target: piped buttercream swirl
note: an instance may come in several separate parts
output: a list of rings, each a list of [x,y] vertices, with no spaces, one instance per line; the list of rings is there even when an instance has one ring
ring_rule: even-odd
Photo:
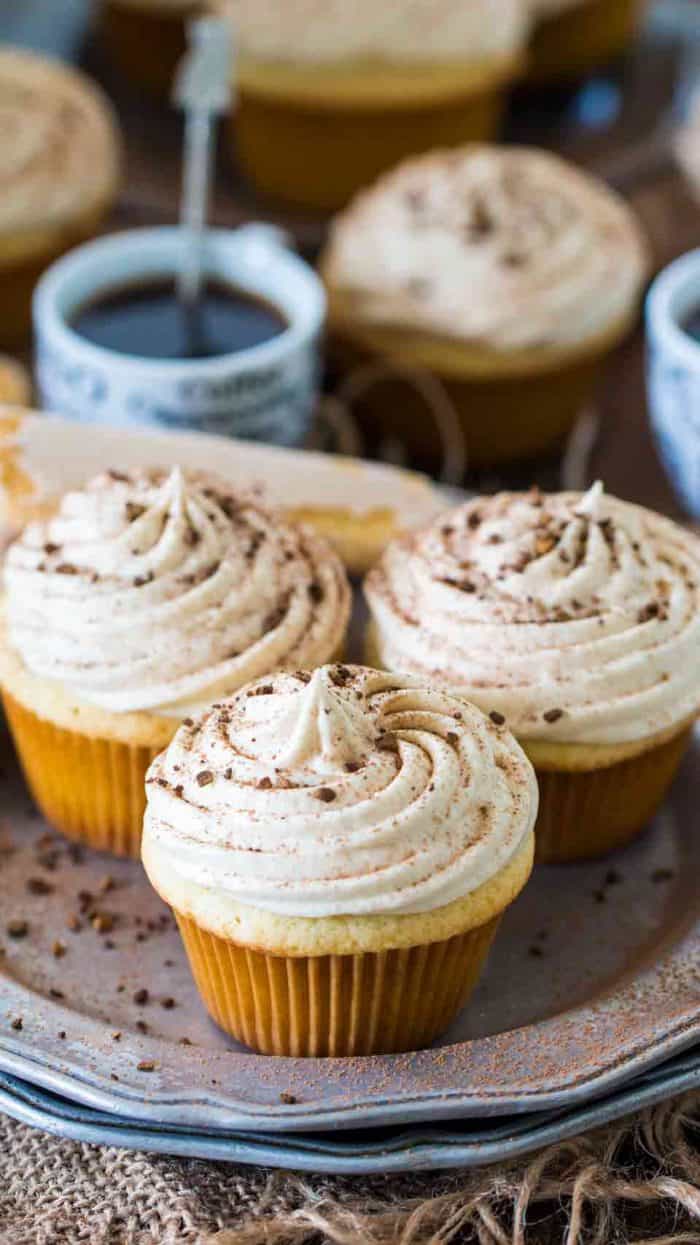
[[[0,48],[0,160],[0,236],[25,235],[28,231],[69,222],[99,209],[115,188],[118,175],[119,149],[116,126],[108,101],[90,80],[56,62],[16,49]]]
[[[231,20],[243,58],[261,61],[307,63],[379,60],[414,63],[437,61],[474,60],[512,55],[522,49],[527,31],[527,8],[525,0],[381,0],[304,0],[242,0],[211,0],[214,10]]]
[[[67,493],[52,518],[30,524],[8,553],[5,571],[8,639],[32,673],[64,684],[81,701],[112,711],[148,710],[179,717],[273,669],[322,664],[341,648],[350,610],[350,591],[342,564],[326,543],[309,529],[282,524],[251,496],[233,491],[221,480],[175,468],[171,471],[104,472],[81,491]]]
[[[576,344],[605,332],[632,314],[648,270],[647,249],[637,222],[623,201],[600,182],[550,153],[533,149],[479,146],[430,154],[404,163],[359,197],[336,221],[322,267],[330,291],[332,317],[338,325],[395,327],[500,350]]]
[[[502,715],[519,738],[602,744],[624,743],[649,738],[691,718],[700,708],[700,541],[678,525],[651,512],[605,494],[599,483],[586,494],[502,494],[469,502],[422,532],[395,542],[367,578],[366,588],[380,664],[453,687],[488,711]]]
[[[514,738],[460,698],[424,688],[413,680],[357,667],[329,666],[316,671],[279,674],[241,690],[197,720],[182,726],[166,751],[152,763],[147,780],[148,803],[144,828],[145,851],[151,860],[164,859],[181,880],[211,889],[218,896],[278,914],[307,917],[411,913],[433,910],[465,896],[490,879],[512,859],[532,829],[537,811],[537,787],[530,764]]]

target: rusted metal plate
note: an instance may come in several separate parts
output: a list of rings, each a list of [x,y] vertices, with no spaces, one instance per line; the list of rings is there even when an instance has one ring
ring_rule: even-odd
[[[663,813],[638,843],[608,861],[579,866],[541,868],[505,920],[478,991],[440,1047],[406,1055],[338,1060],[261,1058],[236,1045],[215,1028],[202,1011],[171,916],[152,892],[139,865],[73,849],[36,817],[5,739],[0,872],[0,1068],[81,1103],[151,1124],[215,1130],[306,1130],[516,1113],[577,1105],[609,1091],[700,1039],[700,824],[700,739],[698,735]],[[106,920],[90,921],[95,910]]]

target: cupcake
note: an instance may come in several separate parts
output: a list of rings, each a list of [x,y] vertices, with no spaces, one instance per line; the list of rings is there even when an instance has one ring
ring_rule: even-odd
[[[119,143],[115,119],[106,98],[88,78],[56,62],[6,46],[0,48],[0,174],[3,182],[0,209],[0,346],[11,347],[24,343],[29,334],[31,294],[40,274],[58,255],[94,234],[111,206],[118,188]]]
[[[232,20],[238,56],[236,75],[238,98],[232,120],[239,159],[255,186],[264,193],[302,208],[332,210],[345,204],[353,193],[404,157],[440,145],[450,146],[495,135],[507,87],[520,70],[528,23],[527,0],[358,0],[209,0],[214,10]]]
[[[591,397],[603,361],[633,325],[648,267],[647,248],[635,218],[622,200],[603,184],[551,154],[533,149],[473,145],[456,152],[440,151],[402,165],[361,196],[336,221],[320,267],[328,291],[331,346],[338,366],[346,373],[368,364],[384,364],[387,376],[365,402],[363,414],[369,428],[400,436],[424,466],[437,467],[438,442],[421,394],[406,383],[405,372],[438,377],[462,427],[470,466],[482,466],[542,453],[561,445],[585,402]]]
[[[631,840],[654,814],[678,767],[700,705],[700,540],[678,525],[647,510],[611,497],[597,483],[587,494],[503,494],[467,503],[419,534],[396,541],[365,581],[370,614],[369,658],[386,669],[400,669],[464,695],[485,710],[499,727],[512,729],[536,768],[541,796],[536,838],[539,859],[552,861],[599,856]]]
[[[186,28],[188,21],[204,12],[204,0],[103,0],[100,12],[101,35],[107,49],[118,68],[137,85],[157,95],[167,96],[172,88],[176,69],[187,48]]]
[[[174,910],[200,994],[217,1024],[261,1052],[305,1056],[368,1054],[422,1048],[447,1028],[474,986],[502,914],[523,887],[531,871],[537,791],[533,769],[514,738],[460,698],[423,686],[419,681],[362,668],[335,665],[258,680],[179,729],[169,747],[149,768],[142,858],[153,887]]]
[[[527,63],[527,80],[537,84],[564,83],[574,81],[590,73],[623,52],[634,36],[643,8],[643,0],[530,0],[535,23]]]
[[[8,552],[5,567],[5,614],[0,652],[0,680],[6,712],[28,783],[46,819],[69,836],[122,855],[138,855],[144,804],[144,777],[151,759],[166,745],[183,719],[253,678],[279,668],[317,665],[342,651],[351,595],[342,565],[323,540],[309,530],[279,523],[251,497],[233,494],[224,482],[177,468],[171,471],[105,472],[80,491],[65,494],[54,517],[30,523]]]

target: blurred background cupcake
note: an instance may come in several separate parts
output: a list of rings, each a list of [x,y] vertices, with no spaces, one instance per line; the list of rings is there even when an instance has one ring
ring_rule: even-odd
[[[634,35],[644,7],[644,0],[530,0],[535,22],[529,51],[527,80],[534,83],[565,83],[581,78],[622,53]]]
[[[435,471],[436,438],[421,392],[409,383],[411,375],[437,377],[462,426],[470,468],[541,454],[562,445],[583,405],[592,396],[603,361],[633,326],[649,265],[646,243],[635,217],[625,203],[604,184],[550,153],[533,149],[471,145],[456,151],[438,151],[401,165],[360,196],[336,220],[320,266],[328,292],[331,347],[336,364],[346,375],[366,364],[385,364],[387,375],[367,390],[362,406],[367,434],[395,435],[412,448],[414,460]]]
[[[0,173],[2,188],[0,203],[0,347],[23,345],[29,333],[31,295],[39,275],[58,255],[95,233],[112,206],[119,184],[120,143],[115,118],[103,93],[85,76],[56,62],[14,48],[0,47]]]
[[[527,29],[527,0],[384,0],[325,0],[213,0],[214,10],[231,18],[239,57],[237,75],[239,94],[233,121],[239,159],[257,189],[273,197],[309,209],[332,209],[344,204],[353,193],[403,157],[436,146],[492,137],[497,128],[506,89],[520,70]]]
[[[167,95],[171,88],[176,67],[186,49],[186,25],[189,19],[201,15],[204,10],[204,0],[103,0],[100,9],[100,30],[105,46],[118,68],[137,85],[159,95]]]

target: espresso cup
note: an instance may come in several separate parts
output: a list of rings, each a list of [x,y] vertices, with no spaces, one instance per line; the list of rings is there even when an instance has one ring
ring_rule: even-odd
[[[82,422],[197,430],[291,446],[304,444],[309,431],[318,394],[320,371],[320,340],[325,318],[325,294],[313,269],[288,249],[283,232],[264,225],[248,225],[235,230],[211,230],[205,235],[203,261],[204,275],[229,284],[278,308],[285,323],[279,334],[264,343],[215,357],[162,360],[121,353],[86,340],[70,324],[80,307],[119,287],[171,277],[178,271],[183,245],[181,231],[174,227],[147,228],[110,235],[80,246],[53,264],[38,282],[33,303],[37,385],[41,404],[47,409]]]
[[[656,441],[667,472],[679,496],[690,513],[700,520],[700,343],[687,330],[689,319],[697,315],[700,320],[700,248],[674,262],[661,273],[652,286],[648,296],[646,313],[647,333],[647,371],[650,418]]]

